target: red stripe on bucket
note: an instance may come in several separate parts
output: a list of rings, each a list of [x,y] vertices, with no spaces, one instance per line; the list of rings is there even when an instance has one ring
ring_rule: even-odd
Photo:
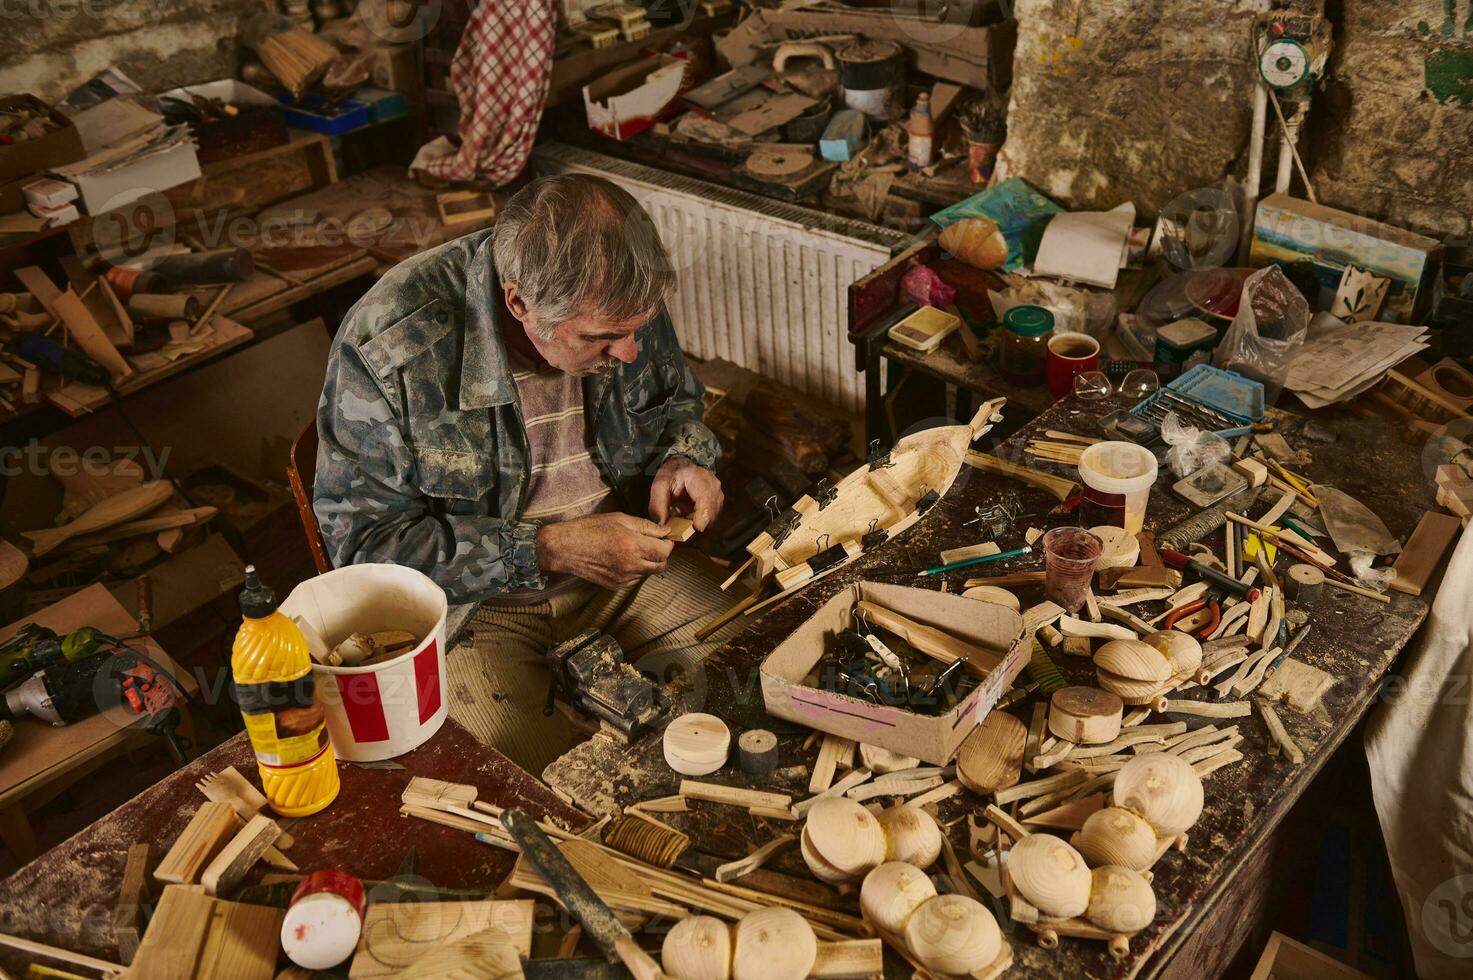
[[[368,743],[388,740],[389,736],[387,723],[376,674],[369,672],[357,674],[340,674],[336,676],[343,709],[348,719],[354,740],[359,743]]]
[[[426,648],[414,656],[414,665],[420,724],[426,723],[441,707],[440,676],[438,668],[438,653],[436,640],[432,637]]]

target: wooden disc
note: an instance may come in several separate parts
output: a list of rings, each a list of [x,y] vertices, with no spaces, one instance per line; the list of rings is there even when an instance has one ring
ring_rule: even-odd
[[[663,739],[663,751],[666,762],[678,773],[689,776],[707,775],[720,769],[726,762],[730,746],[730,734],[726,725],[717,717],[703,713],[688,713],[678,718],[667,727]]]
[[[1027,737],[1027,725],[1006,712],[993,710],[962,743],[955,758],[957,779],[967,788],[975,793],[988,794],[1014,785],[1019,781]]]
[[[1119,735],[1123,713],[1123,702],[1118,695],[1098,688],[1078,686],[1063,688],[1053,693],[1048,718],[1048,725],[1050,732],[1061,739],[1080,744],[1104,744],[1114,740]]]
[[[1096,570],[1116,567],[1127,568],[1134,567],[1137,563],[1140,553],[1139,543],[1135,536],[1121,527],[1103,525],[1090,528],[1090,533],[1099,538],[1102,543],[1102,550],[1094,565]]]
[[[739,762],[741,769],[750,775],[767,776],[776,769],[778,760],[777,737],[770,731],[763,729],[751,729],[741,735],[738,740]]]
[[[1325,576],[1322,570],[1310,564],[1295,564],[1290,567],[1284,581],[1286,595],[1292,599],[1313,599],[1321,590],[1325,581]]]

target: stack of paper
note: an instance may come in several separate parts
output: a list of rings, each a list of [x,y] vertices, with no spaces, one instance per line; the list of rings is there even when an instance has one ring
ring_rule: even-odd
[[[1318,408],[1354,397],[1378,383],[1389,369],[1411,356],[1427,348],[1427,330],[1423,327],[1368,321],[1346,324],[1322,314],[1312,322],[1308,340],[1297,350],[1290,364],[1285,383],[1309,408]]]
[[[1113,289],[1116,284],[1119,270],[1126,265],[1130,234],[1134,223],[1135,209],[1133,204],[1127,203],[1107,212],[1075,212],[1058,214],[1048,223],[1033,266],[1033,273]]]

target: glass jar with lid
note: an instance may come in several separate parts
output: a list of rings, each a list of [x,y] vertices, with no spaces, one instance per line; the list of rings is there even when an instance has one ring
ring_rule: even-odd
[[[998,368],[1006,378],[1016,384],[1041,384],[1045,378],[1047,347],[1054,325],[1054,316],[1047,308],[1021,304],[1010,309],[1003,316],[1003,330],[998,339]]]

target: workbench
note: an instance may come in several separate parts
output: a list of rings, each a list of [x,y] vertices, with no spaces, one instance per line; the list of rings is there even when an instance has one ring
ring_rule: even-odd
[[[404,768],[378,771],[340,762],[341,790],[335,802],[318,814],[285,823],[295,840],[288,854],[304,871],[339,868],[369,882],[395,877],[412,847],[416,879],[437,887],[493,892],[510,870],[514,855],[476,841],[471,834],[399,815],[400,796],[412,775],[476,784],[482,800],[500,805],[525,807],[531,814],[578,825],[585,820],[543,785],[498,752],[480,744],[455,722],[449,721],[423,746],[393,761]],[[207,774],[233,765],[259,788],[260,782],[250,745],[241,733],[185,766],[0,882],[0,931],[117,962],[111,921],[128,848],[137,842],[153,845],[158,855],[166,853],[205,798],[194,784]],[[25,970],[15,952],[0,948],[0,965],[19,976]],[[248,887],[272,870],[258,864],[244,881]]]
[[[1200,977],[1219,975],[1263,915],[1274,871],[1275,831],[1317,774],[1370,708],[1389,669],[1428,613],[1428,601],[1395,593],[1389,606],[1327,587],[1308,607],[1315,628],[1295,655],[1338,679],[1312,716],[1280,708],[1285,725],[1306,754],[1298,766],[1268,752],[1272,743],[1258,714],[1240,720],[1243,759],[1205,778],[1206,806],[1185,853],[1171,852],[1155,866],[1156,922],[1131,941],[1129,957],[1115,962],[1102,943],[1065,938],[1055,950],[1040,949],[1027,929],[1003,927],[1017,957],[1009,977]],[[1014,532],[1072,522],[1072,518],[1048,516],[1056,501],[1043,492],[965,467],[949,493],[903,536],[771,608],[712,655],[692,686],[691,708],[723,716],[735,734],[756,726],[779,733],[780,766],[812,765],[816,749],[801,750],[807,730],[765,716],[757,671],[764,657],[829,598],[863,578],[905,582],[891,573],[933,564],[939,550],[978,542],[976,531],[963,527],[977,505],[994,503],[1002,492],[1016,493],[1024,511]],[[1396,425],[1383,419],[1319,413],[1314,422],[1339,438],[1332,446],[1300,437],[1302,419],[1290,418],[1280,427],[1293,447],[1311,450],[1316,459],[1301,470],[1356,497],[1384,520],[1392,534],[1404,538],[1433,499],[1416,450],[1398,441]],[[680,778],[665,765],[657,736],[626,745],[598,735],[555,761],[543,774],[548,783],[593,813],[676,792]],[[739,808],[694,802],[686,814],[660,815],[691,835],[696,846],[736,858],[797,825],[752,817]],[[1023,441],[1050,428],[1094,437],[1098,417],[1125,404],[1118,399],[1086,404],[1070,397],[1050,408],[995,452],[1021,462]],[[1165,530],[1193,512],[1169,493],[1165,470],[1152,491],[1146,529]],[[948,575],[953,592],[966,577],[1041,569],[1041,553]],[[983,798],[965,792],[939,803],[939,817],[945,822],[982,810]],[[1086,661],[1054,656],[1069,682],[1091,684],[1094,673]],[[805,776],[759,785],[806,798]],[[729,765],[706,780],[748,785],[738,770]],[[1041,587],[1015,589],[1025,608],[1042,600]],[[967,854],[966,820],[951,830],[959,855]],[[773,867],[801,872],[801,863],[790,848]],[[1031,699],[1010,710],[1026,724],[1031,711]],[[1185,717],[1190,729],[1213,720]],[[1074,475],[1063,467],[1043,467],[1059,474]],[[1017,546],[1005,535],[1001,547]],[[1220,553],[1222,534],[1212,537]]]

